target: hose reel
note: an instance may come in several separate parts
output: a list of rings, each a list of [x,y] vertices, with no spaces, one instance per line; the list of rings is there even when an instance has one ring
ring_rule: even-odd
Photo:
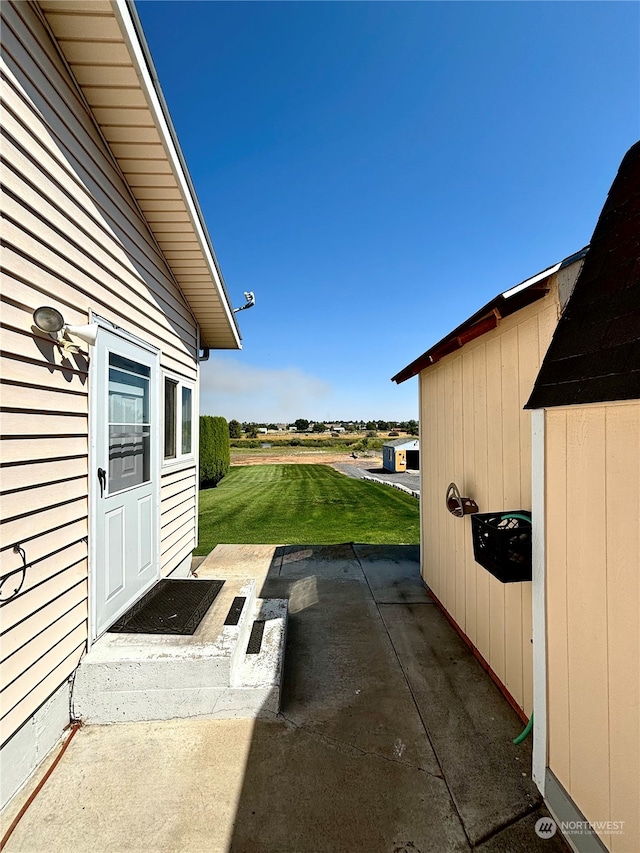
[[[461,496],[458,488],[456,484],[452,482],[448,486],[445,499],[447,508],[450,513],[457,517],[463,517],[464,515],[477,513],[479,511],[477,503],[470,498]]]

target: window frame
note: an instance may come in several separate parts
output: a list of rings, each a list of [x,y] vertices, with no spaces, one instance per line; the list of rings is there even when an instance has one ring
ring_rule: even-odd
[[[163,468],[179,465],[186,463],[195,464],[196,443],[195,428],[196,413],[195,408],[195,397],[196,383],[169,371],[162,371],[162,464]],[[165,457],[166,427],[166,392],[167,382],[173,383],[175,390],[174,428],[175,448],[175,456]],[[191,450],[187,453],[182,452],[183,429],[182,412],[182,406],[183,388],[191,393]]]

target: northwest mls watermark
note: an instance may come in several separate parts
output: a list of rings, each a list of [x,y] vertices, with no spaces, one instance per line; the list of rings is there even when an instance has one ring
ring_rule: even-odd
[[[624,835],[624,821],[591,821],[583,820],[557,821],[550,817],[542,817],[535,823],[535,832],[540,838],[551,839],[559,830],[563,835],[584,836],[596,834],[617,835]]]

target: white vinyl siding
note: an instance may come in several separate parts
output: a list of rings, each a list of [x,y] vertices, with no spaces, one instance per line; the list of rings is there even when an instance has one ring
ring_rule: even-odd
[[[32,310],[48,303],[58,308],[68,323],[87,324],[90,310],[161,349],[161,368],[194,387],[197,379],[197,325],[87,108],[32,4],[2,3],[3,149],[2,351],[1,363],[2,443],[2,514],[0,570],[4,574],[21,564],[13,546],[20,543],[30,564],[21,592],[1,608],[2,716],[0,743],[4,743],[73,672],[86,645],[88,596],[88,361],[83,355],[64,356],[46,335],[33,329]],[[195,457],[178,471],[163,473],[161,481],[161,572],[165,576],[187,558],[195,542],[196,478]]]

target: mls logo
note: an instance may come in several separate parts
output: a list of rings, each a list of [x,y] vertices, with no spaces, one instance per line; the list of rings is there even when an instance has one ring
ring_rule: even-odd
[[[540,838],[547,839],[553,837],[557,830],[557,823],[550,817],[542,817],[535,823],[535,832]]]

